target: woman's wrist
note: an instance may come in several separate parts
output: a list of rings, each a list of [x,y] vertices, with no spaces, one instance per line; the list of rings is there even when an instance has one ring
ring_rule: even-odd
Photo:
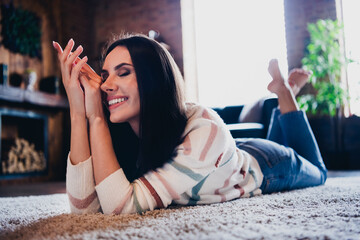
[[[92,109],[91,113],[87,113],[87,118],[90,126],[96,123],[98,123],[102,122],[106,123],[106,121],[105,116],[103,111],[102,106],[94,106],[94,109]]]
[[[72,112],[70,109],[70,118],[71,122],[86,122],[87,120],[85,112],[84,113],[78,112]]]
[[[101,124],[106,124],[107,126],[107,121],[106,121],[104,116],[99,115],[97,116],[92,116],[88,118],[89,124],[90,127]]]
[[[82,114],[78,112],[74,112],[70,111],[71,129],[70,153],[70,159],[73,165],[75,165],[86,160],[90,157],[90,148],[88,138],[88,125],[87,120],[85,114]]]

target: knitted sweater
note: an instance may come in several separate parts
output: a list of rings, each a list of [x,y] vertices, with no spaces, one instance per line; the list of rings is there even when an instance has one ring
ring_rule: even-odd
[[[187,104],[186,114],[188,121],[183,134],[184,140],[176,149],[177,155],[158,169],[150,171],[143,176],[130,183],[127,179],[122,169],[117,170],[95,186],[92,161],[91,157],[87,160],[76,165],[72,165],[68,156],[67,178],[66,183],[67,191],[72,213],[88,213],[101,211],[106,214],[139,213],[157,208],[164,208],[172,203],[186,205],[207,204],[227,201],[241,197],[248,197],[254,195],[261,194],[259,187],[262,183],[263,175],[257,162],[250,154],[237,148],[234,140],[222,119],[213,110],[194,104]]]

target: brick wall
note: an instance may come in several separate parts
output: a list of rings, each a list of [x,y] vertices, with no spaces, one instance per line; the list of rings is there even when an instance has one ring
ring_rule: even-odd
[[[88,63],[92,66],[97,64],[96,54],[94,53],[95,32],[94,28],[95,16],[94,14],[96,5],[94,0],[62,0],[60,6],[60,14],[61,24],[58,29],[60,38],[58,39],[62,46],[65,46],[70,39],[73,38],[75,42],[74,50],[79,45],[83,45],[84,50],[80,57],[87,56],[89,57]]]
[[[98,56],[100,56],[103,45],[111,38],[113,34],[118,34],[122,32],[134,32],[148,34],[149,30],[155,30],[159,32],[163,38],[165,43],[171,47],[170,51],[181,70],[183,66],[182,47],[182,38],[181,19],[180,0],[153,0],[149,1],[141,0],[124,1],[110,0],[97,1],[95,8],[95,32],[94,34],[96,51]]]
[[[286,29],[287,52],[289,69],[296,67],[301,67],[301,59],[303,58],[305,49],[309,38],[309,34],[307,30],[307,23],[310,22],[312,23],[317,21],[319,19],[329,19],[336,20],[336,7],[335,0],[284,0],[285,21]]]

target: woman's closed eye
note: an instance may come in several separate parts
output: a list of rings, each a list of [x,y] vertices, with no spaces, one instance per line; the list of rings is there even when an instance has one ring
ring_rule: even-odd
[[[124,71],[119,71],[118,76],[120,77],[124,77],[130,74],[131,72],[128,70],[122,70]]]
[[[134,71],[131,69],[129,69],[123,66],[119,66],[121,67],[116,67],[114,72],[110,73],[106,70],[102,70],[101,74],[101,78],[103,83],[109,78],[109,76],[113,74],[114,76],[115,74],[119,77],[122,78],[127,76],[131,74]]]

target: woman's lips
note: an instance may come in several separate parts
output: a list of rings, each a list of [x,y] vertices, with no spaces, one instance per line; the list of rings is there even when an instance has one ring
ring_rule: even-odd
[[[128,97],[112,97],[107,99],[108,101],[109,110],[113,109],[121,105],[127,101],[128,99]]]

